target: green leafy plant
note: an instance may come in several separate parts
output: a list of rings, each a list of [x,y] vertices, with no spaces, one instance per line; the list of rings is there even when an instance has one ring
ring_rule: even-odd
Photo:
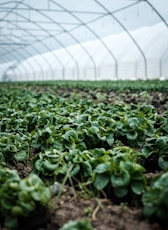
[[[85,219],[81,219],[83,220],[75,221],[70,221],[63,226],[64,227],[59,228],[59,230],[82,230],[80,229],[87,230],[94,230],[94,229],[91,224],[89,220]]]
[[[126,111],[122,112],[116,111],[118,112],[114,115],[117,119],[117,127],[116,131],[118,138],[120,138],[124,143],[134,147],[137,146],[141,146],[144,144],[145,140],[147,137],[151,137],[155,132],[154,124],[156,111],[155,110],[152,106],[148,106],[144,105],[139,107],[135,107],[135,105],[131,105],[133,106],[129,106],[129,108],[125,106]]]
[[[91,152],[89,151],[81,151],[78,149],[73,149],[68,152],[62,152],[58,150],[54,149],[52,150],[48,150],[43,153],[40,153],[34,158],[33,163],[33,169],[37,172],[42,174],[43,175],[53,176],[57,178],[57,180],[62,180],[65,176],[67,172],[67,169],[71,169],[69,173],[69,176],[73,178],[74,177],[78,177],[78,179],[82,180],[82,177],[86,179],[90,177],[92,172],[92,167],[90,161],[92,158]]]
[[[168,133],[168,111],[165,111],[164,113],[157,117],[156,122],[157,131],[158,135],[162,136],[166,136]]]
[[[135,91],[126,91],[132,98],[137,103],[140,95],[135,92],[142,85],[148,90],[160,88],[166,91],[165,83],[162,85],[158,80],[154,86],[151,82],[140,83],[120,82],[97,82],[93,84],[89,82],[80,83],[76,82],[51,82],[46,84],[57,84],[57,89],[67,84],[69,88],[77,86],[86,90],[86,94],[82,96],[78,93],[70,93],[70,97],[55,96],[55,88],[50,87],[50,90],[53,94],[39,90],[39,92],[32,91],[27,88],[22,89],[21,85],[17,88],[10,88],[0,87],[1,96],[0,101],[0,162],[1,172],[0,177],[3,190],[0,187],[2,214],[5,219],[5,223],[9,223],[12,227],[16,224],[23,210],[26,215],[34,209],[38,203],[42,204],[45,203],[45,195],[41,197],[44,191],[49,194],[35,176],[34,174],[45,177],[45,179],[62,181],[66,178],[76,186],[82,187],[87,186],[95,192],[93,195],[107,192],[109,196],[113,195],[119,199],[131,196],[131,198],[141,197],[146,188],[145,168],[148,171],[161,170],[166,171],[168,167],[167,149],[168,117],[168,112],[158,114],[157,110],[149,104],[127,104],[120,101],[123,96],[122,90],[126,89]],[[27,163],[31,158],[32,162],[32,174],[27,178],[21,180],[16,173],[11,172],[4,167],[16,165],[19,162]],[[143,99],[146,98],[151,102],[153,97],[146,92],[143,92]],[[116,94],[117,98],[109,98],[114,96],[110,89],[121,90]],[[157,162],[151,170],[149,166],[153,158]],[[22,199],[26,201],[27,207],[22,203]],[[109,89],[109,94],[105,93],[104,89]],[[13,216],[8,220],[6,216]],[[11,214],[12,207],[15,207]],[[18,215],[13,215],[18,212]]]
[[[0,138],[0,150],[4,157],[6,162],[11,162],[15,160],[19,162],[24,162],[28,159],[29,155],[30,148],[29,143],[29,138],[28,134],[27,136],[22,134],[16,133],[10,132],[12,133],[1,133]]]
[[[35,210],[38,204],[43,205],[47,205],[50,200],[52,196],[52,191],[47,187],[45,185],[42,181],[37,175],[33,174],[31,174],[27,177],[23,179],[21,179],[15,171],[10,170],[6,168],[0,168],[0,182],[1,186],[0,191],[0,213],[4,220],[4,226],[11,228],[17,227],[20,216],[21,217],[25,217],[29,215],[33,210]]]
[[[143,212],[145,217],[148,218],[155,220],[159,220],[162,224],[168,224],[168,211],[167,213],[168,207],[168,203],[167,199],[168,195],[168,172],[167,172],[153,179],[149,188],[143,195],[142,197],[142,201],[144,206]]]
[[[147,163],[147,165],[150,161],[150,164],[154,164],[154,169],[156,169],[158,167],[163,170],[166,170],[168,167],[168,136],[157,136],[159,137],[155,137],[147,139],[145,144],[142,149],[142,153],[143,153],[146,159]],[[149,164],[149,166],[150,168],[151,166]],[[148,164],[147,166],[148,168]]]
[[[138,155],[139,154],[135,151],[134,151],[127,147],[117,147],[111,152],[113,153],[113,157],[107,161],[103,163],[98,164],[94,171],[93,182],[94,186],[99,190],[103,190],[107,187],[112,187],[113,190],[115,195],[116,196],[120,198],[125,196],[129,193],[127,192],[131,192],[134,194],[138,195],[142,194],[145,188],[146,184],[146,180],[144,174],[145,169],[140,165],[135,162]]]

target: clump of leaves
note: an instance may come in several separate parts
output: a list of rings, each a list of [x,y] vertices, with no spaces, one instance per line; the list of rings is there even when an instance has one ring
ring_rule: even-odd
[[[29,155],[29,138],[28,136],[17,133],[12,133],[14,132],[8,133],[4,133],[6,132],[0,134],[0,150],[4,157],[6,162],[10,163],[15,160],[19,162],[24,162],[28,159]]]
[[[0,213],[3,218],[4,222],[4,226],[11,228],[13,228],[17,227],[18,223],[20,217],[24,217],[28,216],[31,212],[35,210],[38,204],[43,205],[47,205],[51,198],[52,194],[50,188],[46,187],[42,180],[36,175],[35,174],[31,174],[26,178],[22,179],[21,180],[16,171],[10,170],[7,168],[0,168],[0,182],[1,186],[0,191]]]
[[[162,115],[158,116],[156,120],[156,124],[155,124],[158,129],[158,133],[159,133],[164,136],[168,134],[168,111],[165,111]]]
[[[34,172],[37,172],[45,176],[53,176],[57,178],[57,180],[60,180],[64,178],[67,173],[67,169],[69,169],[69,176],[73,178],[73,177],[77,177],[81,180],[83,179],[81,178],[86,178],[91,177],[92,169],[92,167],[90,162],[93,157],[92,152],[87,150],[83,151],[81,151],[78,149],[72,149],[68,152],[69,151],[62,152],[58,150],[54,149],[50,150],[47,150],[36,155],[36,157],[34,158],[32,163]]]
[[[58,180],[62,180],[67,173],[67,169],[69,169],[69,176],[76,181],[80,181],[80,183],[93,183],[94,188],[98,190],[103,190],[108,187],[112,187],[115,195],[120,198],[126,196],[130,192],[139,195],[143,193],[146,182],[144,174],[145,169],[137,163],[137,159],[141,156],[141,153],[129,147],[125,146],[119,146],[107,151],[103,148],[96,148],[91,150],[87,150],[81,151],[78,149],[71,149],[70,151],[62,152],[55,149],[46,151],[37,155],[33,160],[33,169],[34,171],[46,176],[54,176]]]
[[[124,147],[117,147],[112,150],[113,157],[107,161],[107,157],[105,162],[98,164],[94,171],[93,181],[93,185],[99,190],[102,190],[108,187],[108,188],[112,188],[116,197],[120,198],[125,197],[128,193],[129,192],[138,195],[142,194],[145,188],[146,184],[146,180],[144,174],[145,169],[140,165],[136,163],[136,158],[137,158],[139,154],[135,151],[128,147],[122,146]]]
[[[6,166],[6,164],[4,156],[1,151],[0,154],[0,166]]]
[[[168,172],[165,173],[157,177],[152,180],[151,185],[148,190],[148,191],[145,192],[142,197],[142,201],[144,206],[143,212],[145,217],[155,220],[157,219],[159,221],[163,224],[168,224],[168,198],[167,200],[168,194]]]
[[[123,106],[125,109],[125,111],[118,110],[113,116],[114,116],[115,120],[117,120],[117,127],[116,131],[118,138],[124,142],[126,144],[133,147],[138,146],[142,146],[144,143],[146,138],[149,137],[153,136],[155,132],[154,124],[156,117],[157,117],[156,112],[153,106],[141,105],[140,107],[133,105],[128,106],[124,105]]]
[[[91,224],[89,220],[85,219],[81,219],[83,220],[75,221],[70,221],[64,225],[64,226],[59,229],[60,230],[82,230],[80,229],[87,230],[94,230],[94,229]]]
[[[151,169],[153,163],[153,166],[154,170],[158,168],[158,167],[163,170],[166,170],[168,167],[168,136],[157,136],[159,137],[154,137],[147,139],[145,144],[143,147],[142,152],[144,155],[146,159],[146,167]],[[147,164],[151,163],[150,164],[150,165]]]

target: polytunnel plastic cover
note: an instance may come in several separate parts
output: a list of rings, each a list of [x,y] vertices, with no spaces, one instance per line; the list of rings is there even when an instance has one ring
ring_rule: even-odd
[[[0,81],[32,80],[69,79],[95,80],[106,79],[116,80],[119,79],[139,79],[168,78],[168,69],[166,65],[168,57],[168,13],[167,15],[168,4],[168,0],[120,0],[116,1],[108,0],[87,0],[83,1],[75,0],[15,0],[0,0]]]

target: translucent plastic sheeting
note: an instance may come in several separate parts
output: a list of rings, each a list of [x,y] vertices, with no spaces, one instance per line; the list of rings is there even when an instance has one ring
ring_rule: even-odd
[[[82,43],[82,47],[89,51],[87,53],[78,45],[69,46],[65,49],[59,49],[54,51],[55,55],[59,57],[62,62],[62,67],[58,61],[57,63],[50,52],[29,58],[18,65],[13,74],[13,70],[8,70],[8,75],[10,79],[15,80],[15,75],[22,73],[22,75],[27,77],[23,80],[57,79],[76,80],[106,80],[129,79],[145,79],[145,64],[141,54],[134,43],[132,43],[127,33],[125,32],[119,34],[113,35],[103,38],[104,43],[106,44],[113,53],[117,60],[117,66],[108,51],[103,46],[99,40]],[[147,60],[147,79],[159,79],[163,78],[168,79],[168,73],[166,63],[168,59],[168,31],[162,22],[151,27],[144,27],[130,32],[142,48]],[[50,61],[53,69],[53,75],[49,74],[50,70],[47,64],[43,59],[43,56]],[[29,72],[28,77],[24,69],[28,69],[30,64],[36,71],[35,75],[33,75],[33,70]],[[37,61],[43,67],[43,71],[36,65]],[[48,76],[42,78],[43,72],[47,72]],[[118,72],[118,78],[116,78],[115,71],[116,67]],[[94,64],[92,61],[91,57],[94,57]],[[69,54],[73,55],[73,60]],[[35,77],[39,74],[39,78]]]
[[[113,80],[122,79],[140,79],[167,78],[167,64],[168,49],[167,45],[168,17],[167,11],[168,7],[168,0],[120,0],[116,1],[108,0],[86,0],[79,3],[79,0],[44,0],[40,1],[28,0],[0,0],[0,81],[19,80],[44,80],[57,79],[90,80],[109,79]],[[14,61],[15,65],[11,65]]]
[[[17,65],[18,64],[14,61],[11,62],[7,62],[7,63],[0,64],[0,81],[8,81],[12,80],[10,78],[10,74],[8,76],[8,72],[9,73],[12,73],[13,76],[13,70],[12,72],[11,69],[15,69],[15,68]],[[19,72],[18,71],[17,69],[17,76]]]

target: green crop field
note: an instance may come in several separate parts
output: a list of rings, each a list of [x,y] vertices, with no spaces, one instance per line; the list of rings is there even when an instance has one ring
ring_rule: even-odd
[[[119,205],[124,203],[131,207],[141,208],[143,217],[150,220],[154,220],[166,227],[168,218],[168,138],[168,82],[155,81],[151,82],[133,82],[129,81],[123,82],[72,82],[36,82],[4,83],[0,84],[0,185],[0,214],[1,226],[11,229],[19,227],[21,219],[29,216],[39,206],[48,206],[54,195],[51,187],[56,181],[61,185],[57,198],[61,197],[64,186],[72,187],[84,197],[102,199],[102,197],[111,200]],[[83,229],[93,229],[91,221],[71,222],[65,227],[60,226],[60,230]],[[24,175],[19,173],[18,167],[20,163],[23,167],[22,172],[28,168]]]

